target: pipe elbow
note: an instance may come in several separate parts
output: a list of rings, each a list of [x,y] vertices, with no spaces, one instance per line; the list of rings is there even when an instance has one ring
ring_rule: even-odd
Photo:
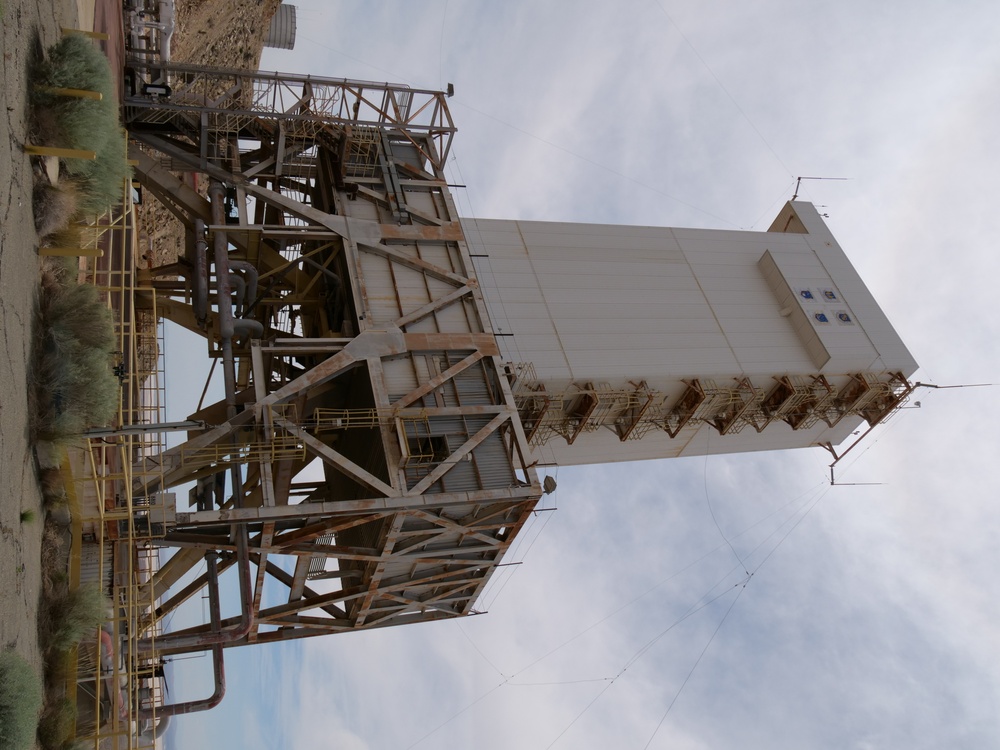
[[[233,321],[234,333],[241,338],[262,338],[264,329],[262,323],[254,319],[248,318],[241,318]]]

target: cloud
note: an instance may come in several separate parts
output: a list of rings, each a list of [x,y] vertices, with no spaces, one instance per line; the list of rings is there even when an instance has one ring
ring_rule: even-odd
[[[226,705],[256,707],[255,732],[277,747],[340,745],[361,748],[531,747],[651,747],[902,747],[989,746],[1000,729],[995,710],[1000,691],[1000,608],[993,593],[997,529],[991,469],[997,449],[995,389],[919,391],[922,408],[900,412],[837,466],[837,481],[880,484],[831,487],[824,450],[560,470],[555,512],[540,513],[512,558],[524,564],[500,571],[481,602],[490,614],[454,622],[316,639],[254,663],[248,648],[232,654],[235,679]],[[994,291],[998,263],[993,240],[997,52],[991,36],[998,20],[994,3],[965,3],[962,12],[927,1],[891,11],[858,1],[816,7],[776,0],[741,7],[661,2],[618,5],[448,2],[302,4],[303,36],[315,38],[270,67],[371,79],[403,72],[413,83],[457,84],[452,109],[459,127],[454,178],[459,206],[477,216],[713,227],[766,226],[799,175],[853,177],[849,182],[803,182],[802,196],[822,206],[833,231],[934,383],[990,382],[996,369]],[[220,728],[240,720],[219,708],[213,719]]]

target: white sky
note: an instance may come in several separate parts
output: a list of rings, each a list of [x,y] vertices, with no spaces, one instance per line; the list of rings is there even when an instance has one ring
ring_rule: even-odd
[[[992,387],[920,392],[921,408],[902,411],[847,459],[839,481],[882,484],[830,487],[822,449],[560,470],[555,512],[539,514],[512,557],[525,562],[497,578],[483,599],[484,617],[227,652],[228,695],[220,709],[178,720],[176,747],[391,749],[475,748],[924,748],[992,746],[1000,734],[1000,618],[997,490],[991,465],[997,452],[998,390]],[[997,210],[1000,6],[993,2],[754,2],[623,0],[619,3],[446,0],[379,2],[299,2],[297,49],[265,53],[264,68],[457,89],[451,107],[459,129],[449,176],[465,216],[721,228],[766,228],[802,174],[851,180],[803,183],[802,197],[821,206],[831,228],[922,367],[918,379],[940,385],[997,382],[997,260],[992,222]],[[179,663],[173,698],[203,697],[211,686]]]

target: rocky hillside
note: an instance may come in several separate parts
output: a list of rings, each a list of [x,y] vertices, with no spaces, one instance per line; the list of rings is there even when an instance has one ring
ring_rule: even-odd
[[[172,47],[172,57],[175,61],[236,68],[258,68],[264,39],[280,0],[176,0],[176,31]]]
[[[171,46],[172,61],[229,68],[258,69],[266,33],[280,0],[176,0],[176,29]],[[183,254],[184,232],[180,222],[154,200],[150,200],[139,210],[139,221],[141,230],[140,251],[152,267],[176,262],[177,256]],[[206,185],[199,185],[204,194]]]

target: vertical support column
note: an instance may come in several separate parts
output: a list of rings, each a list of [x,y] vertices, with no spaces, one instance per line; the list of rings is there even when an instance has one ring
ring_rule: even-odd
[[[378,424],[381,435],[389,480],[392,487],[397,490],[405,487],[405,475],[402,468],[402,451],[399,444],[399,433],[379,415]],[[391,408],[386,387],[384,369],[380,358],[367,358],[367,363],[374,396],[376,414],[382,415],[388,412]]]

